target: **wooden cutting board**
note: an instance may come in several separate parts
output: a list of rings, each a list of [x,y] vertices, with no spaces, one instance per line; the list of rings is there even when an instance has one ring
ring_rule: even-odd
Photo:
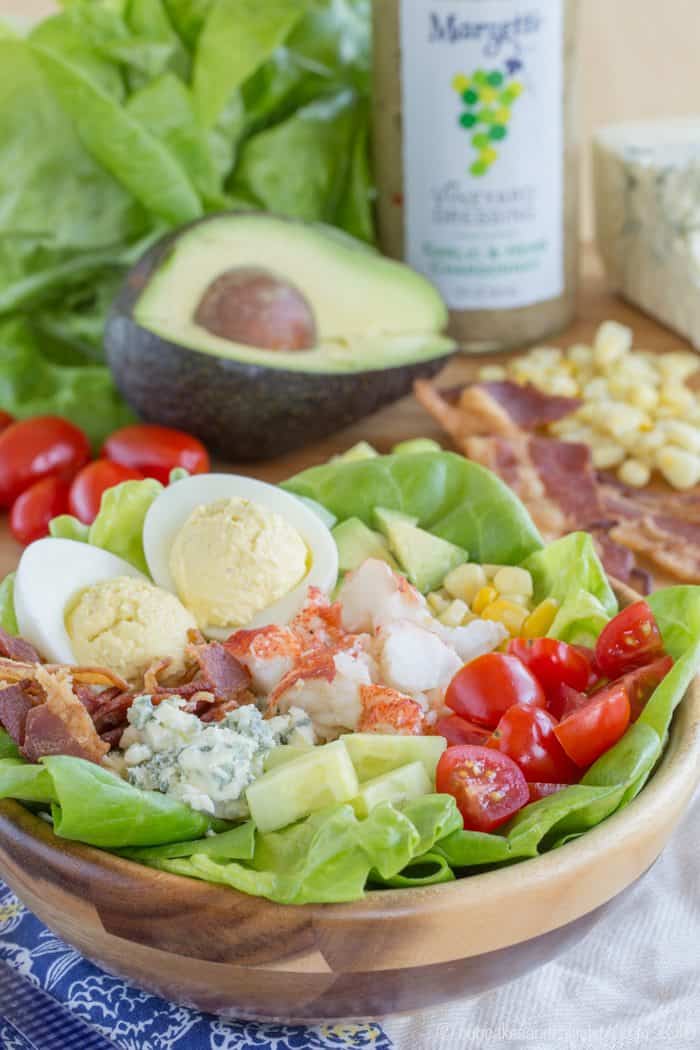
[[[420,436],[432,437],[449,447],[446,437],[413,397],[408,397],[357,424],[322,441],[310,445],[288,456],[256,464],[217,464],[218,468],[256,476],[271,482],[280,481],[303,469],[323,462],[363,438],[384,453],[398,441]],[[632,327],[635,333],[635,347],[659,352],[690,348],[688,343],[641,312],[610,293],[607,288],[601,265],[593,249],[586,246],[582,255],[583,271],[577,320],[565,332],[549,341],[554,345],[566,347],[579,342],[590,343],[600,322],[613,319]],[[457,384],[474,377],[476,369],[486,361],[501,361],[514,354],[479,357],[458,356],[446,368],[441,378],[446,385]],[[13,569],[22,551],[10,535],[5,516],[0,521],[0,578]],[[674,582],[655,575],[657,585]]]

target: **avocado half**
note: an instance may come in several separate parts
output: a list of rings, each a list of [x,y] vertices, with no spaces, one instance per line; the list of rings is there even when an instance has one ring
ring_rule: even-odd
[[[447,309],[435,288],[419,274],[331,227],[288,220],[266,214],[241,212],[211,215],[169,234],[152,246],[130,272],[108,318],[105,340],[108,361],[122,395],[143,419],[184,429],[201,438],[214,452],[231,459],[260,459],[284,453],[350,424],[408,393],[415,378],[435,375],[455,349],[454,343],[441,334],[447,322]]]

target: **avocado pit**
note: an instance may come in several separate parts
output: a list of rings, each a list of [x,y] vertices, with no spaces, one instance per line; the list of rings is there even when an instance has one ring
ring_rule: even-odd
[[[195,322],[214,335],[236,343],[268,350],[287,351],[311,350],[317,344],[317,332],[314,314],[308,301],[298,288],[267,270],[253,267],[240,267],[226,271],[215,278],[203,294],[194,314]]]

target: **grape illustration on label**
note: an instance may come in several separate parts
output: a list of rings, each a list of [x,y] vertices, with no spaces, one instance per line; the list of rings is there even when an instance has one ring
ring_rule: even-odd
[[[515,60],[506,64],[507,72],[497,69],[489,71],[478,69],[470,76],[458,74],[452,79],[452,87],[458,94],[465,108],[459,117],[459,123],[466,131],[473,131],[471,142],[477,155],[469,168],[471,174],[478,177],[485,175],[498,158],[496,145],[507,138],[513,108],[524,89],[523,83],[516,79],[508,80],[509,74],[521,69],[521,63]]]

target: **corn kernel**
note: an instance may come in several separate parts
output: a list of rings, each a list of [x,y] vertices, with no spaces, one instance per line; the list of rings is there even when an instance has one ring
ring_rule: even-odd
[[[527,356],[530,362],[536,363],[548,370],[559,367],[563,355],[561,350],[557,348],[547,347],[538,347],[531,350]]]
[[[657,357],[657,367],[662,374],[671,376],[677,381],[685,380],[700,369],[700,355],[685,351],[666,353]]]
[[[473,618],[468,607],[465,602],[459,599],[454,599],[438,617],[441,623],[449,627],[457,627],[461,625],[466,621]]]
[[[499,564],[491,564],[485,563],[481,566],[484,571],[487,578],[487,580],[492,580],[496,574],[503,566]]]
[[[646,424],[651,422],[647,414],[636,408],[623,402],[610,402],[609,407],[609,415],[604,426],[612,436],[618,440],[623,436],[632,432],[637,432]]]
[[[548,598],[539,603],[522,624],[521,633],[522,638],[530,639],[546,636],[555,620],[558,610],[558,604],[554,599]]]
[[[621,445],[608,441],[597,439],[591,443],[592,460],[594,467],[598,470],[607,470],[620,464],[625,459],[625,450]]]
[[[526,570],[521,568],[509,566],[505,566],[496,573],[493,579],[493,585],[501,594],[508,593],[521,594],[529,598],[533,593],[533,583],[531,574]]]
[[[479,370],[479,379],[485,382],[502,381],[507,379],[507,371],[504,366],[496,365],[490,365],[484,366]]]
[[[610,391],[607,380],[601,377],[595,377],[583,386],[581,391],[584,398],[589,401],[607,401],[610,397]]]
[[[481,565],[469,563],[458,566],[445,577],[444,586],[451,598],[460,599],[471,604],[478,592],[487,585],[487,577]]]
[[[442,614],[449,606],[450,602],[446,599],[438,592],[432,592],[427,595],[427,601],[432,611],[437,615]]]
[[[674,409],[677,413],[682,414],[686,412],[694,405],[695,399],[693,393],[688,387],[677,381],[668,381],[661,387],[660,396],[662,405],[668,406]]]
[[[520,605],[529,611],[530,601],[530,597],[526,595],[522,594],[506,592],[499,592],[499,597],[507,601]]]
[[[605,367],[611,364],[630,351],[632,344],[633,334],[630,328],[613,321],[607,321],[600,325],[595,337],[593,350],[596,364]]]
[[[567,350],[567,356],[569,360],[577,369],[590,367],[593,360],[593,351],[589,346],[582,344],[576,344]]]
[[[665,446],[656,453],[656,465],[665,478],[674,488],[682,490],[690,489],[700,481],[700,457],[684,450],[673,446]]]
[[[664,429],[667,439],[687,451],[700,454],[700,427],[678,420],[670,420],[665,424]]]
[[[629,399],[631,404],[645,412],[652,412],[658,404],[659,398],[658,393],[654,387],[648,384],[642,383],[631,388],[629,394]]]
[[[572,376],[564,374],[557,374],[549,377],[546,384],[547,392],[553,396],[573,397],[577,397],[579,393],[579,385]]]
[[[617,473],[618,479],[624,484],[634,488],[643,488],[648,484],[651,476],[651,469],[647,464],[637,459],[628,458],[620,467]]]
[[[498,593],[495,587],[491,586],[485,586],[476,595],[472,603],[472,612],[478,616],[491,604],[496,601],[498,597]]]
[[[484,619],[498,622],[503,624],[512,636],[518,635],[529,614],[527,610],[516,604],[502,598],[498,598],[485,607],[480,615]]]

